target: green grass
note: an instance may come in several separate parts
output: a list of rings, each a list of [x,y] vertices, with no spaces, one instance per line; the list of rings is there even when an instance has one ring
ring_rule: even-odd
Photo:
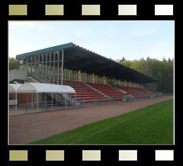
[[[83,126],[70,131],[68,131],[58,134],[52,136],[44,139],[33,142],[30,144],[73,144],[71,145],[78,144],[173,144],[173,99],[170,99],[157,104],[152,105],[135,111],[118,116],[110,118],[100,121]]]

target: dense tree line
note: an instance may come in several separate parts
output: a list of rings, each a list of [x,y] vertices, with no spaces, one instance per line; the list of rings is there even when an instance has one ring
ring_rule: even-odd
[[[18,69],[19,69],[19,65],[17,60],[15,58],[11,57],[10,59],[9,57],[9,70]]]
[[[144,85],[144,87],[148,87],[148,89],[152,88],[150,87],[156,85],[156,91],[163,92],[173,93],[173,61],[175,61],[170,59],[166,60],[164,57],[162,61],[156,59],[152,59],[148,57],[145,61],[144,57],[139,60],[132,60],[134,61],[127,60],[120,62],[119,63],[126,66],[138,71],[152,77],[157,79],[158,80],[156,83]]]

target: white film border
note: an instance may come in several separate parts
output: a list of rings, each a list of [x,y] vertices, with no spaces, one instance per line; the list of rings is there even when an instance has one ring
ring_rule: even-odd
[[[137,9],[138,9],[138,5],[136,4],[128,4],[130,5],[124,4],[118,4],[118,6],[116,8],[119,17],[120,16],[138,16]],[[66,10],[64,4],[46,4],[44,5],[45,9],[45,16],[64,16],[65,10]],[[99,4],[89,4],[91,5],[86,4],[82,4],[81,7],[81,16],[100,16],[101,14],[101,5]],[[173,16],[174,11],[173,10],[173,4],[167,4],[169,5],[163,4],[164,5],[155,4],[154,7],[154,15],[157,16]],[[13,4],[10,4],[9,7],[9,16],[24,16],[28,15],[28,5],[26,4],[17,5]]]

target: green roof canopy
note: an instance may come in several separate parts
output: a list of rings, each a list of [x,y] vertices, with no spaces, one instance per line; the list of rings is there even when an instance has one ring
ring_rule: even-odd
[[[119,79],[143,84],[145,83],[149,83],[157,81],[157,79],[151,77],[127,67],[107,58],[96,53],[76,45],[72,43],[68,43],[66,44],[60,45],[43,49],[26,53],[17,55],[15,59],[22,59],[28,57],[51,52],[64,50],[64,68],[67,68],[73,70],[80,70],[83,72],[90,73],[94,73],[98,75],[103,76]]]

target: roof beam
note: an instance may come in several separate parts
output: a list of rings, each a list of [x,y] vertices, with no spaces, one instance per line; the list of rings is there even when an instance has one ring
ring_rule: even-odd
[[[86,67],[85,69],[93,72],[94,73],[96,72],[94,71],[102,70],[100,69],[105,68],[111,64],[110,62],[102,64],[97,64],[90,66]]]
[[[91,58],[84,60],[80,60],[76,62],[75,63],[75,67],[76,65],[79,69],[81,65],[86,64],[89,62],[93,61],[95,58]],[[73,63],[66,62],[65,65],[69,67],[73,67]],[[67,59],[66,61],[68,61]],[[81,68],[83,68],[82,66]]]

